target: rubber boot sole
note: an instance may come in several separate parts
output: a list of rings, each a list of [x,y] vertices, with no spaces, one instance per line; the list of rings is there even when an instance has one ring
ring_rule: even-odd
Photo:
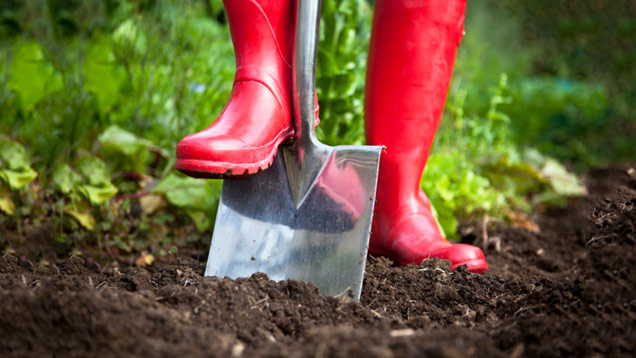
[[[197,178],[216,179],[220,179],[241,178],[265,170],[271,166],[280,144],[287,142],[291,142],[294,133],[294,129],[287,129],[279,134],[268,146],[268,151],[266,157],[260,161],[249,163],[242,162],[240,163],[234,163],[204,160],[200,159],[177,159],[176,164],[176,169],[189,176]]]

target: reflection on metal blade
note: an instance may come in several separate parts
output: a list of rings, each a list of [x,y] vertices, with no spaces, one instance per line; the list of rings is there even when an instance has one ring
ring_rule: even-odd
[[[317,285],[323,295],[347,295],[358,301],[361,291],[374,203],[381,147],[365,146],[346,146],[330,147],[319,142],[315,135],[315,78],[319,20],[321,0],[304,0],[298,2],[298,11],[295,42],[296,46],[293,64],[293,102],[295,135],[293,146],[279,148],[272,167],[261,173],[241,179],[224,181],[205,275],[244,277],[261,271],[276,280],[291,279],[311,281]]]
[[[330,148],[330,152],[304,197],[297,207],[291,190],[282,147],[270,168],[259,174],[236,180],[228,180],[224,182],[205,276],[247,277],[256,272],[262,272],[275,280],[293,279],[311,281],[319,287],[321,293],[327,295],[347,295],[357,300],[360,295],[365,264],[377,181],[380,147],[362,146],[341,146]]]

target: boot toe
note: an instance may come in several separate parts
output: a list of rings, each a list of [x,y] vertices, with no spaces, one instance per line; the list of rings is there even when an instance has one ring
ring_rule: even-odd
[[[452,271],[461,265],[467,265],[469,271],[479,273],[487,272],[488,268],[483,252],[480,248],[465,244],[452,244],[443,237],[430,213],[426,211],[422,211],[402,216],[402,220],[396,220],[386,247],[377,244],[383,241],[376,237],[371,243],[369,250],[372,253],[391,257],[403,265],[413,264],[419,265],[424,259],[434,257],[450,260]]]
[[[204,132],[190,135],[182,139],[178,144],[176,150],[177,159],[183,159],[213,161],[235,162],[237,158],[244,158],[245,152],[249,152],[255,149],[237,137],[225,135],[209,136]]]
[[[390,239],[387,242],[388,251],[385,251],[388,255],[399,262],[403,265],[413,264],[418,265],[425,258],[431,257],[430,252],[443,249],[451,245],[440,233],[432,216],[422,212],[417,212],[403,215],[401,219],[394,221],[393,229],[389,235]]]
[[[488,271],[488,267],[483,251],[479,248],[471,245],[463,244],[454,244],[454,245],[436,250],[430,252],[430,256],[452,261],[451,271],[462,265],[466,265],[469,271],[479,273],[483,273]]]
[[[181,140],[176,149],[176,169],[190,176],[201,178],[219,178],[240,177],[258,172],[267,169],[272,163],[279,144],[292,135],[293,131],[289,129],[280,132],[272,139],[260,144],[250,144],[235,136],[221,134],[212,136],[206,131],[187,136]]]

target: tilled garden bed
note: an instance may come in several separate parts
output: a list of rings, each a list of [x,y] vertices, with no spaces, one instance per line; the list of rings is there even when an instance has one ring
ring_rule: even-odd
[[[76,256],[49,267],[35,267],[29,260],[12,255],[0,258],[0,357],[127,357],[465,357],[631,357],[636,356],[636,165],[592,170],[586,178],[589,195],[563,209],[551,209],[533,217],[540,231],[506,225],[481,223],[461,228],[466,240],[484,248],[491,271],[481,276],[463,270],[449,271],[449,262],[436,259],[425,260],[421,266],[395,267],[388,259],[371,257],[368,261],[361,303],[321,296],[312,284],[294,281],[274,282],[261,274],[239,280],[203,277],[204,261],[181,256],[178,263],[157,263],[145,269],[113,263],[103,266]]]

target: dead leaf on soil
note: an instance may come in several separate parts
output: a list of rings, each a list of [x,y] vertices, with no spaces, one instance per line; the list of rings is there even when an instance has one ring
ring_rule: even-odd
[[[154,262],[155,258],[152,254],[144,252],[142,252],[141,256],[135,260],[135,265],[139,266],[140,267],[144,267],[150,265]]]
[[[79,204],[74,207],[70,204],[64,207],[64,213],[72,217],[81,225],[88,230],[91,231],[93,230],[96,224],[96,220],[92,214],[91,209],[87,205],[83,205]]]
[[[526,214],[522,212],[508,211],[506,214],[510,220],[511,226],[518,228],[522,228],[535,233],[538,233],[540,230],[537,224],[530,220]]]
[[[4,191],[3,187],[1,185],[0,188],[0,210],[4,212],[9,215],[12,215],[15,209],[15,205],[8,190]]]
[[[166,202],[163,196],[154,194],[149,194],[139,198],[139,202],[145,214],[150,214],[154,212],[165,205]]]
[[[415,334],[415,332],[413,329],[409,328],[405,329],[399,329],[390,331],[390,336],[393,337],[404,337],[411,336]]]

